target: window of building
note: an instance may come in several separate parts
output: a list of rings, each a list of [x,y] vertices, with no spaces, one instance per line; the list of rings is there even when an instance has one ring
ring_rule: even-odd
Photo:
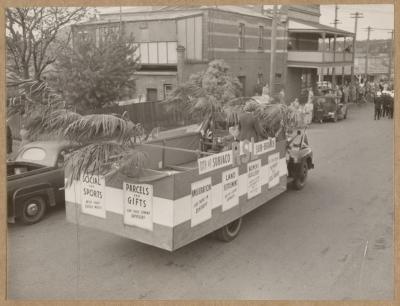
[[[78,34],[78,40],[82,42],[86,42],[89,41],[89,35],[88,31],[79,31]]]
[[[260,49],[264,49],[264,28],[263,26],[259,26],[259,37],[258,48]]]
[[[146,102],[156,102],[158,99],[158,93],[156,88],[147,88],[146,92],[146,96],[147,96]]]
[[[98,28],[98,35],[99,43],[102,44],[107,41],[110,37],[118,37],[120,32],[120,30],[119,26],[113,25],[109,25],[107,26],[102,26]]]
[[[173,89],[173,85],[171,84],[164,84],[164,99],[168,98],[171,93]]]
[[[239,49],[244,49],[245,45],[244,47],[245,31],[245,25],[242,23],[240,23],[239,26],[239,34],[238,45]]]

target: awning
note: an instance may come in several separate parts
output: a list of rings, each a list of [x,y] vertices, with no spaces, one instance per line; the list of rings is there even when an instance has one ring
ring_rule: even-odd
[[[335,35],[335,33],[337,37],[346,37],[355,35],[351,32],[348,32],[343,30],[332,27],[318,23],[314,22],[301,20],[297,19],[292,19],[292,17],[289,21],[288,31],[291,33],[326,33],[327,37],[331,37]]]

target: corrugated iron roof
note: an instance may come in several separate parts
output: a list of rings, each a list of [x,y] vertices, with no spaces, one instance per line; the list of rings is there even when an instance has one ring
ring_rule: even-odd
[[[319,32],[317,33],[324,32],[334,34],[349,36],[353,36],[353,33],[325,25],[319,23],[297,19],[290,18],[289,22],[289,26],[288,27],[289,31],[296,32]]]
[[[109,22],[130,21],[138,21],[163,20],[172,20],[187,17],[198,15],[204,13],[200,10],[196,10],[194,11],[175,11],[177,12],[169,11],[145,11],[141,12],[127,13],[123,12],[120,19],[119,13],[109,13],[102,15],[101,20],[96,20],[79,23],[81,25],[86,25],[103,24]]]
[[[241,6],[222,5],[224,6],[186,6],[164,7],[152,10],[147,7],[142,10],[138,11],[137,8],[128,10],[124,10],[120,15],[120,11],[108,12],[100,14],[100,20],[95,20],[79,23],[80,25],[101,24],[109,22],[130,21],[139,21],[162,20],[170,20],[202,14],[206,9],[212,9],[249,16],[268,19],[272,18],[264,15],[250,8]]]

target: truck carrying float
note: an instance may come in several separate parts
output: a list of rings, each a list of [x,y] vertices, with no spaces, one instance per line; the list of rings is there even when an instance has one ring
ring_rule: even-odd
[[[199,132],[188,132],[173,136],[153,140],[138,146],[148,154],[150,163],[140,177],[129,177],[121,173],[98,175],[83,175],[81,180],[75,180],[66,186],[65,193],[67,220],[78,225],[101,230],[170,251],[174,251],[214,231],[219,239],[229,241],[235,238],[239,233],[243,216],[286,191],[290,183],[298,190],[304,186],[308,170],[314,167],[311,149],[308,145],[305,132],[299,132],[291,139],[269,138],[255,143],[251,141],[232,142],[228,148],[220,152],[202,151],[201,146],[203,138]]]

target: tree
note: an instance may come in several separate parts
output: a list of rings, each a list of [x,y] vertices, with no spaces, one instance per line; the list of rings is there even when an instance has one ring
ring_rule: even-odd
[[[88,8],[36,7],[29,8],[6,8],[6,35],[7,57],[14,72],[24,79],[31,79],[40,80],[42,74],[48,66],[55,62],[56,56],[69,42],[70,35],[60,35],[66,26],[79,21],[89,13]]]
[[[59,89],[67,104],[75,106],[78,111],[96,108],[100,108],[108,105],[123,97],[123,95],[131,95],[135,89],[135,82],[133,75],[138,67],[138,58],[133,56],[137,46],[132,43],[131,39],[126,38],[122,35],[108,35],[103,43],[96,42],[92,40],[81,41],[73,48],[66,48],[62,55],[58,59],[56,65],[56,74],[55,78],[57,82],[55,86]]]
[[[204,116],[212,116],[218,112],[223,112],[229,101],[230,101],[241,95],[241,84],[238,79],[230,74],[228,64],[222,60],[215,60],[210,62],[206,70],[198,73],[192,74],[187,82],[177,87],[171,94],[166,103],[168,109],[176,109],[190,115],[199,113]]]

